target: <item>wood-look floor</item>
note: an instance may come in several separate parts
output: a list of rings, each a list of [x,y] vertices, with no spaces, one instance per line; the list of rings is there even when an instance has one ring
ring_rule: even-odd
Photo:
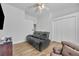
[[[23,43],[15,44],[13,46],[13,55],[16,56],[49,56],[51,52],[53,47],[59,47],[60,49],[61,45],[61,44],[57,42],[51,42],[47,48],[41,52],[40,52],[33,47],[31,46],[33,45],[31,45],[26,42],[21,42]]]

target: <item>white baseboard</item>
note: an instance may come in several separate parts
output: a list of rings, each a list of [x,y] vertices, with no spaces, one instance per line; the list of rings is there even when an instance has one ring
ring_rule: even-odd
[[[27,41],[26,40],[22,40],[20,41],[13,41],[13,44],[17,44],[23,42]]]

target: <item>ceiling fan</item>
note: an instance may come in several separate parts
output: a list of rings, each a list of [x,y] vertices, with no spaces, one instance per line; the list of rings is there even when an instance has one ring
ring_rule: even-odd
[[[43,11],[41,10],[48,9],[45,5],[44,3],[35,3],[37,4],[33,5],[33,8],[37,10],[37,11],[41,13]]]
[[[29,15],[37,16],[41,15],[41,16],[46,14],[47,13],[48,15],[49,11],[48,13],[49,9],[45,3],[36,3],[31,6],[28,6],[26,9],[26,13],[31,14]]]

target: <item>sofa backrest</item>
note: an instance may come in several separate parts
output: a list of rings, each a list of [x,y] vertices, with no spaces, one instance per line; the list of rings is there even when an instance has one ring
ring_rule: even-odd
[[[33,35],[41,38],[45,38],[49,39],[49,34],[51,33],[48,32],[36,31],[33,33]]]

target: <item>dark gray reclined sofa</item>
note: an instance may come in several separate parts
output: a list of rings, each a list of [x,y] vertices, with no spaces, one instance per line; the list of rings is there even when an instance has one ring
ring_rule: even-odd
[[[44,50],[47,46],[48,47],[50,41],[49,38],[49,32],[46,32],[36,31],[32,34],[34,35],[28,35],[26,38],[27,42],[29,43],[35,48],[40,51]]]

